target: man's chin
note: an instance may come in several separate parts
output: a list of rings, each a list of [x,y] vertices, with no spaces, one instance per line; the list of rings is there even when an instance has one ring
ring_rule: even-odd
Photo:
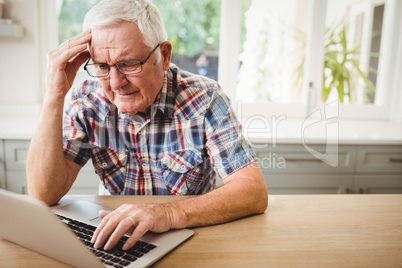
[[[134,115],[138,113],[138,110],[124,109],[120,109],[118,108],[119,111],[125,113],[129,114],[130,115]]]
[[[128,102],[116,101],[118,102],[114,102],[114,103],[120,112],[126,113],[132,115],[138,114],[140,112],[144,112],[149,108],[144,105],[135,105],[134,106],[133,102]],[[145,106],[145,108],[143,107]]]
[[[143,110],[142,110],[137,107],[128,107],[125,105],[116,105],[119,111],[125,113],[132,115],[134,115],[138,113],[143,111]],[[146,109],[144,109],[145,112]]]
[[[123,105],[125,104],[121,105],[120,103],[120,105],[115,103],[116,106],[119,111],[123,113],[127,113],[131,115],[136,115],[134,114],[138,113],[138,109],[134,109],[133,107],[129,107],[129,105]]]

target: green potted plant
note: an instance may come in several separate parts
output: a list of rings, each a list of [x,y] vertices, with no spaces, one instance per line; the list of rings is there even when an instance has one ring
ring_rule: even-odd
[[[350,101],[356,99],[356,89],[358,85],[359,77],[363,81],[366,88],[370,93],[375,93],[375,87],[366,74],[361,69],[359,65],[360,46],[350,48],[350,43],[348,46],[347,35],[347,28],[344,22],[340,22],[340,23],[328,28],[325,35],[324,42],[325,49],[324,56],[324,64],[323,81],[322,98],[324,102],[327,100],[329,95],[332,90],[336,90],[338,94],[340,103],[343,103],[347,95]],[[300,81],[303,75],[304,57],[296,70],[298,75],[297,83],[300,84]],[[369,67],[369,72],[377,73],[375,69]],[[379,56],[374,53],[371,53],[370,56]]]
[[[323,89],[323,101],[326,101],[332,89],[335,89],[338,93],[340,102],[343,103],[346,95],[352,100],[356,98],[356,90],[359,78],[363,80],[367,90],[371,93],[375,93],[375,87],[366,74],[360,68],[358,59],[360,54],[360,46],[351,48],[347,41],[347,32],[345,24],[341,22],[333,27],[329,27],[326,33],[324,40],[325,49],[324,60]],[[377,71],[371,68],[370,67],[369,72],[375,72]]]

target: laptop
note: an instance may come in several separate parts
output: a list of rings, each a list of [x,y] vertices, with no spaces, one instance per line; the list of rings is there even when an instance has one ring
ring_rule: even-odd
[[[194,234],[192,230],[187,229],[173,230],[163,233],[157,233],[147,232],[133,248],[127,251],[120,250],[126,239],[126,235],[113,250],[107,251],[94,249],[89,241],[100,220],[98,216],[99,210],[113,210],[96,204],[84,201],[79,201],[64,205],[52,211],[42,202],[4,190],[0,189],[0,237],[47,256],[73,266],[78,267],[147,267],[154,263]]]

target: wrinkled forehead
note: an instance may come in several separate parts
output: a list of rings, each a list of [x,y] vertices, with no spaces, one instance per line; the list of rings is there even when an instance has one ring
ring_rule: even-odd
[[[109,58],[134,58],[139,57],[148,50],[148,46],[145,45],[143,36],[138,27],[135,23],[123,21],[110,26],[95,28],[92,29],[92,38],[89,44],[89,48],[92,59],[101,60],[106,57]]]

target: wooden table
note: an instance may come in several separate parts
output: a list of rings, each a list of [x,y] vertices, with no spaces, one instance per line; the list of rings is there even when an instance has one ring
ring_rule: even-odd
[[[228,223],[209,227],[194,228],[194,236],[155,264],[155,267],[300,267],[402,267],[402,195],[311,195],[277,196],[271,195],[269,199],[269,207],[265,214],[248,217]],[[65,265],[1,239],[0,240],[0,267],[59,267]],[[160,196],[156,197],[136,196],[70,196],[63,199],[62,203],[83,199],[114,208],[125,202],[141,203],[156,202],[168,202],[184,197]]]

